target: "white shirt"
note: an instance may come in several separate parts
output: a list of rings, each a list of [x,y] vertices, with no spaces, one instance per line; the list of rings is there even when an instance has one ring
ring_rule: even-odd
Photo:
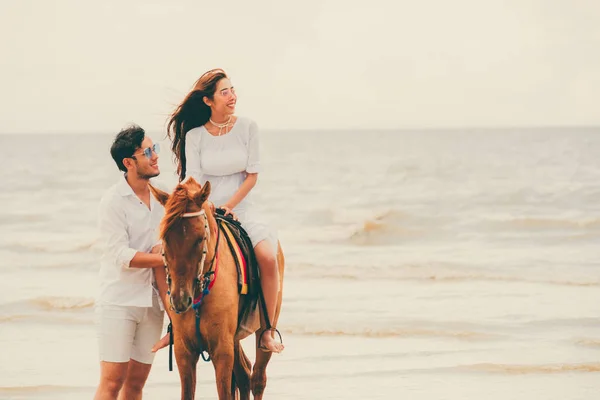
[[[130,263],[137,251],[149,253],[153,246],[159,243],[159,225],[164,214],[164,207],[150,194],[150,209],[136,196],[123,175],[117,183],[106,191],[100,202],[98,220],[102,253],[100,272],[100,289],[97,299],[97,304],[106,304],[126,306],[152,307],[152,297],[156,290],[153,286],[154,277],[152,268],[130,268]],[[156,182],[151,183],[157,187]]]
[[[203,125],[187,132],[185,139],[186,175],[190,176],[203,185],[206,181],[210,181],[211,187],[209,199],[217,206],[222,206],[237,192],[249,173],[259,173],[261,169],[259,155],[259,143],[258,126],[252,119],[240,116],[229,132],[220,136],[211,135]],[[236,213],[241,214],[253,206],[253,194],[251,190],[239,203],[234,209]]]

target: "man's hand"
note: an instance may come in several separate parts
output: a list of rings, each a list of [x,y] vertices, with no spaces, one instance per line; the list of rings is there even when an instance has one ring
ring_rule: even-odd
[[[162,254],[162,244],[157,244],[152,248],[150,253],[153,254]]]

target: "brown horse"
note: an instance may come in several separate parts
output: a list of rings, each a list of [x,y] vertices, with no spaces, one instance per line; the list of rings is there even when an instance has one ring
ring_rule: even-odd
[[[262,399],[266,383],[266,368],[272,354],[259,350],[260,336],[268,326],[262,312],[257,313],[243,329],[238,326],[238,311],[248,295],[240,295],[238,288],[238,272],[232,252],[222,234],[209,203],[210,182],[202,186],[191,177],[177,186],[171,195],[151,186],[152,193],[165,208],[160,234],[163,244],[171,309],[171,318],[175,356],[181,380],[181,400],[194,400],[196,384],[196,366],[200,354],[208,353],[215,369],[216,381],[219,400],[236,399],[238,393],[242,400],[250,399],[250,390],[256,399]],[[239,341],[253,333],[256,337],[256,359],[253,368]],[[277,258],[280,277],[280,288],[283,288],[284,258],[281,248],[278,244]],[[199,317],[200,324],[197,331],[196,314],[191,308],[192,303],[202,295]],[[276,326],[281,307],[282,291],[280,291],[273,325]],[[274,335],[274,330],[265,333]],[[209,281],[211,286],[208,294]]]

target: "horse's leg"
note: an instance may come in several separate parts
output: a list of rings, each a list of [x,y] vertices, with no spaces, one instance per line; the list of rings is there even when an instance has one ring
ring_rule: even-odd
[[[261,333],[267,328],[265,320],[261,316],[261,327],[256,335],[256,358],[251,377],[251,389],[255,400],[261,400],[267,383],[266,369],[273,353],[271,352],[265,352],[260,349]],[[278,298],[276,312],[274,318],[274,325],[276,325],[279,317],[282,296],[282,292],[280,292]],[[264,335],[271,335],[275,332],[264,332]]]
[[[186,346],[186,344],[183,340],[179,340],[175,347],[175,355],[181,382],[181,400],[194,400],[196,387],[196,367],[199,356],[198,352],[195,351]]]
[[[260,336],[258,333],[256,336],[256,360],[253,369],[251,377],[251,389],[255,400],[261,400],[267,383],[266,368],[268,364],[272,354],[271,352],[264,352],[259,349],[260,343]],[[264,334],[270,334],[268,332]]]
[[[261,329],[255,334],[256,342],[256,360],[252,370],[251,381],[251,389],[255,400],[262,400],[267,381],[266,369],[273,353],[271,352],[265,352],[260,349],[261,343],[261,334],[267,327],[265,320],[261,315]],[[281,291],[279,297],[278,304],[274,319],[276,325],[279,315],[281,300]],[[275,332],[265,332],[264,335],[272,334]]]
[[[232,380],[234,361],[234,346],[233,335],[227,337],[215,338],[210,347],[209,348],[214,349],[210,354],[215,371],[216,382],[218,395],[219,400],[233,400],[234,396],[232,392]]]
[[[234,345],[234,376],[236,385],[239,389],[240,396],[240,400],[250,400],[250,384],[251,364],[249,359],[245,354],[240,342],[236,341]]]
[[[261,327],[256,335],[256,358],[251,377],[251,389],[255,400],[262,400],[267,381],[266,369],[273,353],[271,352],[265,352],[260,349],[261,334],[267,327],[265,318],[261,310]],[[282,302],[284,267],[284,257],[280,246],[278,246],[278,252],[277,256],[280,282],[280,290],[278,294],[275,314],[273,318],[273,326],[276,326],[280,315]],[[264,335],[274,335],[274,332],[265,332]]]

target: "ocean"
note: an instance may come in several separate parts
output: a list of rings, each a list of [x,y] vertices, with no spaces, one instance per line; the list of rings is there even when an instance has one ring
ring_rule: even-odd
[[[596,399],[600,390],[600,128],[494,129],[375,131],[261,131],[262,172],[254,194],[258,209],[278,231],[286,259],[283,308],[279,326],[287,349],[270,360],[266,399],[559,400]],[[92,399],[100,375],[93,315],[100,255],[97,239],[96,213],[100,195],[120,177],[108,151],[113,135],[0,135],[0,314],[0,399]],[[158,353],[144,392],[144,399],[179,399],[178,371],[168,372],[168,349]],[[199,361],[197,399],[216,399],[213,366]],[[171,187],[177,182],[164,134],[149,135],[162,144],[160,180]],[[245,350],[253,360],[253,337],[244,341]]]

